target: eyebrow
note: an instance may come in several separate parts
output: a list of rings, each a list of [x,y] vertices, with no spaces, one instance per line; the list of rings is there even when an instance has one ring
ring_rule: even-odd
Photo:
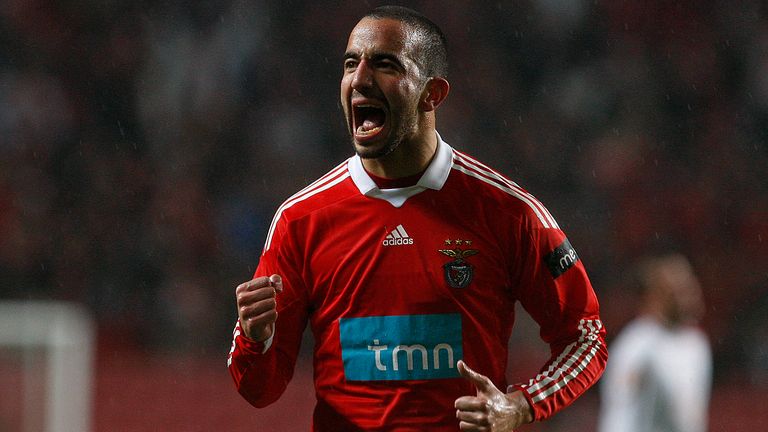
[[[369,58],[371,61],[388,60],[392,61],[394,63],[399,67],[404,69],[404,66],[402,62],[395,54],[383,53],[373,53]],[[351,59],[358,59],[361,57],[357,52],[351,51],[347,51],[344,55],[344,60]]]

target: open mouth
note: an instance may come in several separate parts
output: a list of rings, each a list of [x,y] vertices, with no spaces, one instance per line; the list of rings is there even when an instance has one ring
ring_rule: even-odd
[[[386,119],[386,114],[385,110],[377,106],[366,104],[361,104],[353,107],[353,124],[355,137],[364,139],[372,137],[378,134],[384,127]]]

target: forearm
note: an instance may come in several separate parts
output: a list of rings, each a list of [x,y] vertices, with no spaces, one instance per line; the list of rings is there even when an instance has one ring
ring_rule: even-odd
[[[537,376],[525,383],[509,386],[513,389],[520,390],[531,406],[534,416],[534,420],[539,421],[547,418],[569,405],[580,396],[589,388],[596,383],[602,374],[607,360],[607,350],[602,337],[593,340],[589,339],[582,339],[567,346],[554,355]]]
[[[238,391],[250,404],[256,407],[264,407],[276,401],[284,391],[293,374],[295,359],[275,347],[265,346],[264,342],[253,341],[238,333],[239,323],[235,330],[232,350],[228,362],[228,368]]]

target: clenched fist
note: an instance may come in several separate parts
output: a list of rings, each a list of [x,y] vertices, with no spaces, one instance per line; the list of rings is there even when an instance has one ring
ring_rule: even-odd
[[[258,277],[237,286],[236,295],[238,314],[241,327],[245,336],[255,341],[263,341],[268,339],[272,336],[277,318],[277,293],[282,291],[283,287],[281,277],[275,274],[268,277]]]

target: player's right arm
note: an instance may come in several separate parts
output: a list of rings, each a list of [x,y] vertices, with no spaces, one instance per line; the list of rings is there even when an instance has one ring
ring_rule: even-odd
[[[235,290],[238,318],[233,334],[233,339],[228,361],[228,367],[239,393],[253,406],[264,407],[276,401],[284,391],[292,376],[302,337],[308,319],[307,294],[299,269],[301,262],[291,247],[294,243],[285,232],[285,222],[281,220],[277,226],[271,248],[265,249],[253,278],[249,281],[238,285]]]

